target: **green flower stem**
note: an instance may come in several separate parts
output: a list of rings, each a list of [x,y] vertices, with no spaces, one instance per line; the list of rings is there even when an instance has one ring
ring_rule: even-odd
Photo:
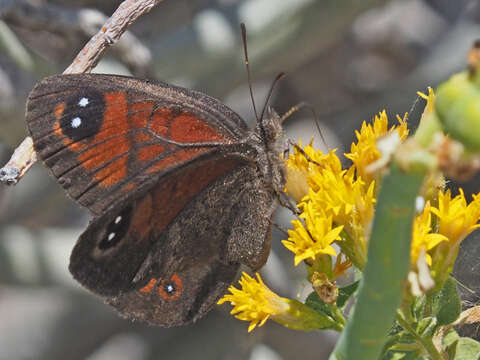
[[[440,122],[436,113],[434,112],[430,112],[428,113],[424,112],[416,132],[415,131],[414,137],[419,144],[426,148],[431,145],[433,138],[434,134],[441,132],[442,128],[442,124]]]
[[[331,305],[333,306],[331,306],[332,315],[337,323],[342,325],[342,331],[344,325],[345,327],[346,321],[341,310],[336,306]]]
[[[402,172],[394,161],[390,168],[390,173],[384,178],[380,192],[371,236],[369,244],[368,257],[361,286],[359,290],[356,306],[329,360],[345,359],[366,360],[379,359],[388,332],[394,321],[397,309],[401,303],[403,286],[410,264],[410,246],[413,220],[415,213],[415,199],[418,194],[426,172],[426,167],[419,164],[413,164],[414,171]]]
[[[415,330],[404,318],[400,313],[396,319],[397,321],[403,328],[406,331],[415,338],[416,342],[422,347],[425,353],[429,355],[432,360],[445,360],[433,344],[432,338],[423,337],[418,334]]]
[[[432,274],[435,281],[435,291],[441,289],[453,270],[454,262],[458,255],[459,248],[460,242],[454,246],[450,244],[439,244],[435,250],[436,260],[432,267]]]
[[[334,319],[326,314],[321,313],[316,311],[310,307],[296,300],[288,299],[283,299],[288,302],[289,306],[288,310],[282,313],[273,315],[270,317],[274,321],[281,324],[286,327],[297,330],[302,330],[306,331],[328,329],[339,331],[343,330],[343,324],[339,323]]]
[[[337,242],[337,243],[341,250],[350,260],[355,267],[362,270],[365,265],[366,261],[363,255],[365,253],[353,240],[345,230],[342,230],[341,234],[342,240]]]

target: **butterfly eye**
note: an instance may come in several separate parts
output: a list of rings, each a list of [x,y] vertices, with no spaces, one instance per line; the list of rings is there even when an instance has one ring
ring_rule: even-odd
[[[109,224],[106,229],[105,235],[98,245],[98,248],[102,250],[106,250],[113,247],[117,245],[121,239],[125,236],[129,228],[131,217],[133,207],[129,206],[126,208],[116,216],[113,219]]]

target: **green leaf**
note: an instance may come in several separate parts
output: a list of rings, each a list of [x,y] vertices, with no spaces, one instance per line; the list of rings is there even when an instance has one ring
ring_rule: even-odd
[[[443,346],[447,348],[451,346],[460,339],[460,337],[456,331],[452,328],[448,330],[443,337],[442,342]]]
[[[476,360],[480,359],[480,343],[470,338],[462,337],[457,342],[455,355],[453,359],[456,360]]]
[[[452,323],[460,316],[461,310],[461,300],[458,293],[457,285],[456,280],[449,276],[442,289],[433,296],[432,303],[432,313],[436,316],[438,321],[438,325],[447,325]]]
[[[339,289],[338,297],[336,302],[337,306],[341,309],[343,309],[347,303],[350,296],[354,294],[358,287],[360,281],[357,281],[353,283],[344,287],[339,288],[338,291]]]
[[[408,358],[409,353],[405,352],[388,351],[385,355],[381,357],[381,360],[407,360]]]
[[[309,294],[305,302],[306,305],[323,314],[325,314],[333,317],[333,313],[331,309],[331,305],[328,304],[319,298],[318,294],[314,291],[313,292]]]
[[[444,335],[442,341],[442,345],[444,349],[446,349],[447,355],[448,353],[449,359],[453,359],[455,354],[456,349],[455,348],[460,337],[456,331],[452,328],[451,327]]]
[[[426,317],[418,322],[416,330],[418,334],[422,336],[423,337],[431,337],[433,336],[438,324],[437,319],[434,317]]]
[[[384,360],[418,360],[423,358],[421,357],[420,356],[420,350],[410,350],[412,351],[404,350],[389,350],[379,359]]]
[[[415,320],[417,321],[421,320],[424,316],[427,303],[427,297],[424,295],[417,297],[413,303],[411,308],[412,316],[413,314]]]

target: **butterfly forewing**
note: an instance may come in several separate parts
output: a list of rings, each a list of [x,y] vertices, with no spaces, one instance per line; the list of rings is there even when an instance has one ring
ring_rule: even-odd
[[[241,118],[217,100],[197,92],[164,84],[111,75],[83,75],[60,75],[47,78],[37,84],[29,96],[26,119],[36,152],[71,196],[94,213],[99,214],[126,194],[132,193],[148,183],[145,178],[158,179],[180,165],[184,165],[200,156],[216,152],[221,145],[235,143],[245,136],[247,127]]]

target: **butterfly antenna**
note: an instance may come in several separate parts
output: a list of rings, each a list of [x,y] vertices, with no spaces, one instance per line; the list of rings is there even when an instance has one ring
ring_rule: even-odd
[[[324,137],[319,124],[319,120],[315,110],[313,106],[306,102],[300,102],[300,103],[296,105],[291,107],[281,118],[281,123],[282,123],[288,118],[295,113],[304,108],[310,110],[313,116],[316,127],[319,134],[323,142],[327,149],[329,149],[329,147]]]
[[[417,95],[407,115],[405,122],[408,123],[409,120],[411,115],[415,110],[421,98],[419,95]]]
[[[272,96],[274,88],[275,88],[279,80],[280,80],[286,76],[286,74],[282,72],[283,73],[279,73],[274,80],[270,88],[266,99],[265,104],[263,108],[261,113],[260,120],[262,120],[268,104]]]
[[[246,28],[244,23],[240,23],[242,38],[245,58],[245,62],[247,73],[249,89],[252,102],[255,115],[257,122],[259,122],[259,119],[257,111],[253,94],[251,75],[249,64],[248,54],[247,47],[247,43]]]

